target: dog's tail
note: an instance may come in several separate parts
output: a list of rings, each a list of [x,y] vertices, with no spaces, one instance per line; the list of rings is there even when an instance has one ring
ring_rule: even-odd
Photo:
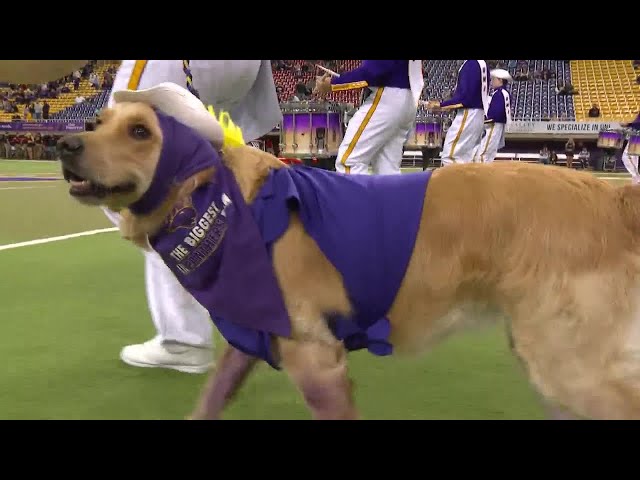
[[[636,239],[640,240],[640,186],[632,185],[626,185],[617,189],[617,200],[622,217],[626,227],[631,231]]]

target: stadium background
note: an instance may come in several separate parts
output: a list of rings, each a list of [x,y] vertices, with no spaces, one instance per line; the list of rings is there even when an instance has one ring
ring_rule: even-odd
[[[72,76],[49,83],[45,99],[50,106],[48,119],[25,118],[24,103],[15,102],[17,94],[30,105],[42,97],[42,87],[0,84],[3,105],[15,103],[19,112],[0,112],[0,125],[11,159],[0,160],[0,255],[3,267],[0,283],[0,381],[0,418],[53,419],[179,419],[187,415],[205,378],[168,371],[136,369],[122,365],[117,356],[122,346],[152,335],[144,294],[142,260],[136,248],[121,240],[100,211],[79,206],[69,198],[55,161],[28,161],[29,142],[17,144],[15,139],[40,132],[42,138],[84,127],[106,103],[109,95],[109,70],[114,71],[117,61],[95,61],[82,75],[75,88]],[[365,353],[353,354],[353,371],[358,397],[365,418],[535,419],[544,416],[541,407],[509,352],[500,325],[454,337],[418,359],[376,358]],[[514,123],[500,158],[536,161],[543,143],[561,153],[569,136],[589,148],[592,160],[600,154],[595,145],[598,131],[631,120],[640,108],[637,61],[499,60],[514,76],[525,71],[530,79],[512,82]],[[302,401],[283,374],[264,368],[254,375],[225,418],[309,418]],[[358,66],[358,60],[340,61],[273,61],[275,82],[282,102],[301,92],[300,84],[310,87],[315,74],[313,63],[321,63],[340,72]],[[425,99],[445,97],[454,85],[458,61],[425,61]],[[359,92],[332,93],[331,100],[358,105]],[[595,172],[613,183],[629,182],[625,173]],[[574,86],[574,95],[557,94],[558,80]],[[600,108],[599,118],[589,118],[586,113],[595,102]],[[276,132],[264,140],[277,150],[278,138]],[[87,236],[50,241],[77,232],[90,232]],[[405,165],[420,161],[407,154]],[[92,72],[99,81],[98,87],[91,86]]]

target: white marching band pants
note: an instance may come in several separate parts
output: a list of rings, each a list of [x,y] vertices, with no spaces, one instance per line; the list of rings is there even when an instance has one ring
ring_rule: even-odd
[[[484,128],[484,109],[458,109],[452,123],[447,132],[441,154],[442,166],[449,165],[453,163],[471,163],[477,146],[480,142]]]
[[[639,156],[630,156],[628,153],[629,146],[628,141],[622,154],[622,160],[624,165],[627,170],[631,175],[633,184],[640,184]]]
[[[416,117],[417,105],[410,90],[390,87],[370,87],[371,93],[356,112],[350,121],[339,149],[336,161],[336,171],[341,173],[360,174],[369,174],[370,166],[374,174],[383,175],[400,174],[403,146]]]
[[[489,163],[495,160],[498,151],[501,147],[503,140],[505,124],[492,122],[484,126],[485,134],[477,146],[474,151],[473,162],[476,163]]]

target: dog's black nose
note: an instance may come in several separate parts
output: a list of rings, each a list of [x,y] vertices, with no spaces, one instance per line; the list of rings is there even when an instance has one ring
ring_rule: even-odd
[[[78,136],[66,136],[59,140],[57,144],[57,149],[62,159],[75,157],[82,152],[84,147],[82,139]]]

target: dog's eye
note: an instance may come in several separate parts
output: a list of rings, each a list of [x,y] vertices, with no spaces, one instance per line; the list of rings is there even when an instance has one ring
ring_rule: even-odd
[[[130,129],[130,133],[132,137],[139,140],[143,140],[149,138],[150,136],[150,132],[145,126],[141,125],[135,125]]]

